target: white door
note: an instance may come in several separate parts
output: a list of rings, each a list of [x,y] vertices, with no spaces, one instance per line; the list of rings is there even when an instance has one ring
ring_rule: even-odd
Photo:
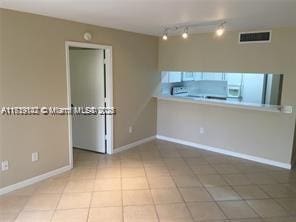
[[[104,56],[104,51],[97,49],[90,49],[70,48],[69,52],[70,66],[71,94],[71,102],[74,106],[79,107],[91,106],[98,107],[104,106],[104,62],[103,64]],[[105,117],[102,115],[74,115],[72,120],[72,129],[73,147],[94,151],[98,152],[105,153]]]

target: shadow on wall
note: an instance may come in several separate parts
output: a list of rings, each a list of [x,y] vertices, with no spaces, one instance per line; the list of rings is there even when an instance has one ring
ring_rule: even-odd
[[[296,122],[295,120],[294,134],[293,149],[292,156],[291,165],[294,170],[296,163]]]
[[[141,115],[144,111],[148,105],[153,99],[154,97],[159,95],[161,86],[161,80],[154,89],[147,97],[143,104],[142,104],[138,110],[134,115],[133,119],[130,121],[129,125],[131,126],[135,125],[136,121],[137,122]]]

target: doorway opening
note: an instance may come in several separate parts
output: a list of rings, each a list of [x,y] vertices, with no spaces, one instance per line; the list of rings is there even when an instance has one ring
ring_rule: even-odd
[[[67,84],[67,102],[68,107],[73,107],[77,108],[86,107],[113,107],[112,61],[112,47],[110,46],[100,45],[88,43],[73,42],[67,41],[65,45],[66,49],[66,62]],[[106,154],[112,154],[113,150],[113,115],[68,115],[69,153],[69,161],[71,166],[73,167],[73,147],[94,152]]]

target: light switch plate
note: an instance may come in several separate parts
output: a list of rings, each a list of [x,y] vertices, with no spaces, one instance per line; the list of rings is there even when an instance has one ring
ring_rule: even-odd
[[[38,160],[39,158],[38,152],[34,152],[33,154],[32,152],[32,162],[34,162]]]
[[[9,162],[6,160],[5,160],[1,162],[1,170],[3,171],[7,171],[9,168]]]

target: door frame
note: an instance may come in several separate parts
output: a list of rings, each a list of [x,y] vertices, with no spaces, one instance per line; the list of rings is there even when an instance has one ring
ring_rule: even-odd
[[[94,49],[104,49],[106,53],[105,63],[106,65],[106,104],[107,107],[113,107],[113,82],[112,59],[112,46],[107,45],[103,45],[91,43],[78,42],[70,41],[65,41],[66,63],[66,70],[67,92],[67,107],[71,109],[71,91],[70,70],[70,66],[69,53],[70,47],[76,47]],[[106,137],[107,143],[107,154],[113,154],[113,115],[106,115],[107,133]],[[69,156],[69,162],[71,167],[73,167],[73,154],[72,131],[72,115],[68,115],[68,122]]]

